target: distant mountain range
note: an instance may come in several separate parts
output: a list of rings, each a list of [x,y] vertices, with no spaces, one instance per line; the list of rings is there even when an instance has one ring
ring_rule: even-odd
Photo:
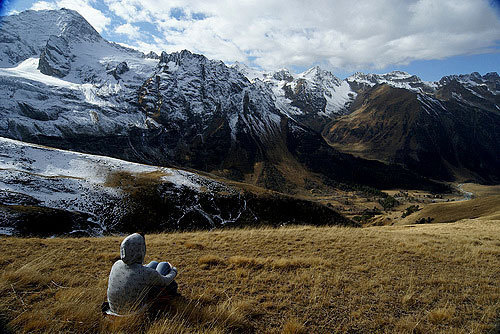
[[[500,182],[500,79],[497,73],[448,76],[437,82],[425,82],[414,76],[397,71],[382,75],[357,73],[344,81],[316,66],[296,76],[285,69],[265,74],[238,63],[230,66],[187,51],[147,55],[105,40],[76,12],[62,8],[56,11],[27,11],[3,18],[0,30],[0,90],[3,97],[0,102],[0,136],[76,151],[104,155],[141,163],[194,169],[290,194],[316,188],[360,184],[380,188],[392,187],[442,189],[436,181],[469,180],[490,183]]]

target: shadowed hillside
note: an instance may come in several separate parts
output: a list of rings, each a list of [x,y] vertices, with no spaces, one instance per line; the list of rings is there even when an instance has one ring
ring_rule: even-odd
[[[485,108],[458,103],[454,100],[440,101],[432,97],[387,85],[377,85],[358,96],[352,107],[353,113],[341,118],[325,129],[324,134],[331,145],[342,151],[351,153],[366,158],[401,164],[414,171],[432,178],[448,180],[478,180],[488,183],[496,183],[500,181],[498,148],[500,144],[499,127],[500,129],[500,113]]]

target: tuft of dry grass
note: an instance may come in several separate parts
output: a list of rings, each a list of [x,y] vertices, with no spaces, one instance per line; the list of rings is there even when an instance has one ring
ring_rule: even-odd
[[[455,312],[455,308],[453,307],[440,307],[442,308],[437,308],[430,311],[428,315],[428,318],[430,322],[434,324],[438,324],[449,321],[451,320]]]
[[[211,254],[208,254],[203,256],[198,259],[198,263],[201,265],[205,268],[212,266],[223,265],[227,264],[226,263],[225,259],[224,259],[219,256]]]
[[[290,319],[285,323],[283,327],[282,334],[306,334],[307,332],[305,325],[301,322],[296,319]]]
[[[179,269],[178,284],[182,296],[142,315],[111,320],[100,315],[100,306],[106,297],[107,281],[112,262],[117,258],[122,237],[84,238],[55,238],[51,239],[0,237],[0,313],[13,332],[129,333],[134,332],[157,333],[295,333],[368,332],[431,333],[438,332],[471,333],[493,332],[498,329],[500,290],[500,224],[498,220],[474,219],[448,224],[373,227],[360,229],[339,227],[299,227],[221,230],[151,235],[147,235],[147,260],[167,260]]]
[[[204,250],[205,248],[205,246],[201,244],[200,243],[187,241],[184,245],[186,248],[191,249]]]
[[[253,268],[258,269],[263,267],[265,263],[264,259],[253,258],[245,256],[233,256],[228,259],[229,263],[236,267],[251,268]]]

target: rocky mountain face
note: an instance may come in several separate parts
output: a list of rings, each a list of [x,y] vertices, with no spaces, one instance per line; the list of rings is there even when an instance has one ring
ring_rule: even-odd
[[[64,37],[52,35],[49,38],[45,47],[40,54],[38,69],[43,74],[61,78],[66,76],[69,74],[71,67],[71,59],[67,56],[70,54],[69,43]]]
[[[46,46],[50,36],[58,36],[63,39],[68,38],[72,40],[95,42],[103,42],[102,38],[93,27],[76,12],[71,10],[63,9],[57,11],[25,11],[15,15],[1,17],[2,24],[0,34],[0,66],[5,67],[12,67],[29,58],[34,57],[38,58]],[[57,41],[53,41],[49,44],[53,45]]]
[[[336,118],[340,115],[348,113],[349,107],[355,98],[357,94],[350,86],[348,82],[341,80],[331,73],[316,66],[298,75],[293,75],[286,69],[282,69],[275,72],[267,73],[253,70],[242,64],[238,63],[232,66],[253,82],[262,81],[271,88],[274,95],[275,103],[276,107],[284,114],[314,131],[320,133],[324,127],[329,121]]]

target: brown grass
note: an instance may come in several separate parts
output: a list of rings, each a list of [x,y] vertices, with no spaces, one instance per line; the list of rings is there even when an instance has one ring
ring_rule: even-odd
[[[468,191],[473,193],[475,197],[483,197],[495,195],[499,195],[500,193],[500,185],[483,185],[472,183],[466,183],[461,187],[466,191]]]
[[[490,217],[493,219],[500,219],[500,195],[496,194],[478,198],[474,198],[470,200],[454,202],[429,204],[423,207],[423,209],[399,221],[398,224],[411,224],[420,219],[430,217],[434,218],[433,223],[442,223],[455,222],[462,219],[472,219],[484,217]]]
[[[205,265],[207,267],[212,266],[221,265],[225,264],[225,260],[222,258],[216,255],[209,254],[203,256],[198,259],[198,263],[201,265]]]
[[[306,334],[307,332],[305,325],[301,322],[296,319],[292,319],[290,320],[289,320],[284,324],[282,334]]]
[[[438,308],[431,311],[430,311],[428,315],[429,321],[433,323],[433,324],[437,324],[449,321],[452,319],[455,311],[454,307],[450,308],[446,307],[441,307],[443,308]]]
[[[125,191],[130,193],[134,193],[142,187],[149,187],[158,183],[161,177],[168,176],[168,174],[160,170],[157,170],[152,172],[132,173],[125,171],[121,171],[109,173],[104,184],[105,186],[115,188],[119,188]]]
[[[205,249],[204,245],[200,244],[201,243],[187,241],[184,245],[186,248],[191,249],[196,249],[201,250]]]
[[[122,237],[37,239],[33,238],[0,238],[0,310],[13,332],[126,333],[131,332],[164,333],[306,333],[359,332],[435,333],[440,332],[467,333],[494,332],[499,320],[500,306],[500,221],[480,219],[457,223],[366,228],[362,229],[332,227],[299,227],[252,229],[147,235],[148,252],[146,260],[168,260],[179,269],[178,284],[182,297],[174,300],[161,312],[111,321],[101,316],[99,307],[106,297],[107,280],[112,263],[116,258]]]

